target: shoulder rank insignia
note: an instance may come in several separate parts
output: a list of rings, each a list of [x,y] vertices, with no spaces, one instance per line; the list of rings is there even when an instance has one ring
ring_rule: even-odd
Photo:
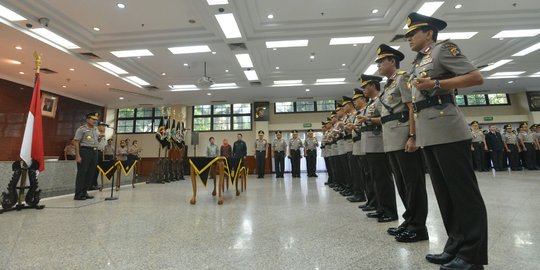
[[[461,55],[461,51],[460,50],[457,46],[456,44],[449,42],[447,43],[445,43],[444,46],[453,56],[457,56]]]

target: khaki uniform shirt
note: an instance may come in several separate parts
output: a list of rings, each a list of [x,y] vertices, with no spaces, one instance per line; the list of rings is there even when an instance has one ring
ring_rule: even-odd
[[[502,139],[504,143],[509,144],[517,144],[517,139],[518,141],[517,135],[512,132],[504,132],[504,134],[502,134]]]
[[[534,143],[534,134],[531,132],[529,131],[525,132],[523,131],[519,133],[518,138],[524,143]]]
[[[282,138],[278,140],[277,138],[275,139],[274,139],[272,144],[274,151],[283,152],[287,151],[286,150],[287,145],[285,140]]]
[[[297,139],[291,138],[289,142],[289,146],[290,150],[298,150],[303,147],[303,144],[301,140],[302,139],[296,138]]]
[[[362,151],[361,144],[361,140],[357,140],[356,142],[353,142],[353,149],[352,154],[355,155],[359,156],[360,155],[365,155],[365,151]],[[354,122],[355,128],[353,131],[353,138],[357,137],[361,137],[360,127],[361,127],[360,123],[357,120],[355,115],[355,119]],[[356,115],[364,115],[365,113],[365,108],[361,109],[356,112]]]
[[[266,139],[256,139],[255,144],[255,150],[258,151],[266,151],[266,148],[267,144],[268,144]]]
[[[480,142],[485,143],[485,136],[482,130],[476,130],[478,131],[471,130],[472,140],[472,142]],[[504,142],[504,139],[503,140]]]
[[[424,75],[433,79],[441,79],[450,78],[469,73],[476,70],[475,66],[471,64],[454,43],[447,41],[432,44],[418,53],[418,57],[413,63],[413,69],[410,74],[409,84],[412,90],[413,98],[413,102],[418,102],[426,99],[426,96],[430,97],[449,94],[454,95],[454,89],[434,89],[426,90],[421,92],[414,87],[413,80]],[[421,147],[449,143],[471,139],[471,134],[467,123],[461,110],[455,105],[448,103],[447,104],[439,105],[424,109],[415,114],[416,118],[416,145]]]
[[[98,146],[99,133],[96,127],[89,128],[87,125],[83,125],[77,129],[74,138],[75,140],[79,141],[81,147],[93,147],[97,148]]]
[[[114,146],[110,145],[106,145],[104,148],[104,155],[114,155]]]
[[[307,150],[316,150],[319,145],[317,138],[314,137],[312,138],[307,137],[304,142],[305,148]]]
[[[382,130],[380,126],[371,125],[377,128],[377,130],[371,131],[363,131],[362,133],[361,146],[362,150],[366,153],[384,153],[384,148],[383,141]],[[380,102],[379,97],[371,100],[365,111],[364,115],[371,118],[375,118],[381,115],[382,106]],[[362,126],[370,126],[366,121]]]
[[[411,92],[407,87],[406,76],[405,72],[397,72],[396,74],[389,78],[384,88],[380,98],[380,102],[382,106],[381,116],[385,116],[402,112],[408,110],[406,103],[411,102],[412,98]],[[408,139],[409,129],[409,125],[408,116],[402,120],[400,119],[386,122],[382,125],[383,133],[383,143],[385,152],[391,152],[405,149],[405,146]]]

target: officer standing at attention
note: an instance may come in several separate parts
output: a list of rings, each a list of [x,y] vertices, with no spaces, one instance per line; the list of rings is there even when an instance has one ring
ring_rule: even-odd
[[[86,124],[77,129],[74,138],[76,151],[77,171],[74,201],[75,200],[80,200],[93,199],[94,197],[88,194],[87,191],[91,184],[97,164],[98,156],[97,146],[98,148],[99,134],[96,125],[99,116],[97,112],[93,112],[86,115]]]
[[[534,133],[529,130],[527,123],[523,123],[519,126],[520,130],[518,136],[520,145],[523,152],[524,157],[525,161],[525,165],[528,170],[535,170],[539,169],[536,163],[535,142]]]
[[[357,116],[358,123],[362,123],[361,132],[361,146],[366,154],[368,165],[371,169],[371,177],[374,184],[377,202],[378,202],[377,211],[374,213],[368,213],[367,216],[371,218],[377,218],[379,222],[390,222],[398,219],[394,185],[390,168],[387,157],[384,151],[381,121],[381,117],[382,105],[380,101],[380,82],[382,78],[377,76],[363,75],[361,77],[361,86],[366,96],[370,98],[369,104],[363,114]]]
[[[98,149],[97,164],[102,164],[102,163],[104,159],[104,149],[107,144],[107,142],[105,136],[105,127],[109,127],[108,126],[107,124],[103,122],[99,122],[97,128],[99,135],[97,149]],[[98,182],[98,177],[100,173],[96,166],[94,173],[94,176],[88,190],[95,190],[99,189]]]
[[[307,137],[304,142],[304,155],[306,158],[306,165],[308,176],[309,177],[317,177],[316,172],[317,148],[319,147],[319,143],[317,139],[317,138],[314,137],[314,130],[310,128],[307,132]]]
[[[522,169],[520,165],[519,156],[520,149],[519,148],[517,135],[512,131],[512,126],[508,124],[504,126],[504,132],[502,135],[504,146],[507,153],[510,168],[514,171]]]
[[[479,127],[478,121],[472,121],[471,124],[472,146],[471,150],[473,151],[474,163],[478,172],[485,172],[490,170],[486,167],[485,158],[485,154],[488,150],[484,133]],[[504,137],[503,140],[504,142]]]
[[[284,176],[284,167],[285,153],[287,146],[286,142],[282,137],[282,132],[280,131],[276,131],[276,138],[273,140],[272,145],[272,155],[274,159],[275,170],[276,174],[276,178],[283,178]]]
[[[256,139],[255,144],[255,153],[258,178],[264,178],[265,170],[265,161],[268,156],[266,150],[268,144],[266,139],[262,138],[264,137],[264,131],[260,130],[258,132],[258,139]]]
[[[412,98],[411,93],[407,86],[407,77],[405,71],[399,71],[400,62],[404,60],[404,56],[400,51],[396,50],[385,44],[381,44],[378,49],[376,61],[378,68],[379,74],[385,76],[388,80],[379,99],[382,106],[381,119],[383,130],[383,145],[391,167],[399,194],[405,208],[403,215],[404,221],[396,228],[390,228],[386,231],[400,242],[415,242],[429,239],[425,223],[428,211],[427,191],[426,193],[424,167],[421,156],[417,149],[415,142],[415,134],[414,115],[412,111]]]
[[[445,21],[415,13],[408,15],[406,37],[412,50],[419,53],[414,61],[409,80],[413,97],[416,123],[416,145],[422,148],[434,190],[448,237],[443,253],[439,254],[429,254],[425,257],[429,262],[442,265],[440,269],[483,269],[483,265],[488,264],[487,251],[487,213],[472,165],[471,144],[471,134],[462,112],[455,104],[454,89],[469,87],[483,84],[483,77],[473,64],[464,56],[458,46],[449,41],[436,42],[438,32],[447,26]]]
[[[292,137],[289,142],[289,152],[288,156],[291,161],[291,165],[292,177],[300,177],[300,164],[301,154],[300,150],[303,146],[301,139],[298,138],[298,131],[293,129],[292,133]]]
[[[325,136],[324,134],[325,142],[324,146],[325,152],[325,159],[328,177],[328,179],[326,183],[324,183],[330,187],[334,186],[336,182],[335,177],[335,171],[334,173],[335,168],[333,164],[333,154],[332,147],[333,143],[332,132],[332,122],[331,124],[332,119],[331,117],[327,117],[327,119],[324,123]]]
[[[363,113],[363,111],[366,107],[367,103],[367,99],[361,89],[355,89],[352,98],[352,103],[355,109],[355,112],[351,114],[353,122],[347,124],[346,128],[352,132],[353,149],[352,152],[354,162],[356,163],[355,170],[352,176],[353,186],[352,188],[353,192],[353,196],[347,198],[348,201],[353,203],[366,201],[366,178],[369,174],[365,153],[361,149],[361,139],[360,126],[357,120],[356,116]],[[371,184],[371,193],[367,193],[371,196],[371,203],[374,203],[375,194]],[[370,202],[369,200],[365,205],[360,205],[363,210]]]

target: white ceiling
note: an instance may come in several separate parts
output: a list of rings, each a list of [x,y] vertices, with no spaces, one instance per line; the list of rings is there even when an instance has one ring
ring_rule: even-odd
[[[42,76],[43,89],[109,107],[136,106],[140,104],[201,104],[213,101],[238,102],[289,100],[311,96],[318,99],[349,94],[356,85],[356,80],[373,62],[377,46],[382,43],[400,47],[406,58],[401,69],[408,69],[414,56],[405,42],[389,43],[395,35],[404,33],[403,27],[408,14],[417,10],[425,1],[380,0],[376,1],[350,0],[230,0],[228,5],[210,6],[203,0],[161,0],[157,1],[127,0],[112,1],[108,0],[79,1],[53,0],[32,1],[27,0],[0,0],[0,4],[25,17],[28,21],[6,22],[0,25],[0,77],[29,85],[33,82],[33,50],[43,54],[43,66],[59,73]],[[508,84],[509,79],[486,80],[483,86],[463,91],[468,92],[487,90],[494,92],[515,92],[540,89],[540,78],[528,78],[540,70],[540,50],[523,57],[511,57],[517,52],[540,41],[540,36],[499,40],[490,37],[503,30],[540,28],[540,3],[536,0],[486,0],[464,1],[446,0],[433,16],[446,20],[450,26],[443,32],[479,31],[471,40],[457,40],[463,52],[478,66],[506,59],[515,61],[489,72],[484,72],[485,76],[504,71],[526,71],[522,78],[515,79],[514,84]],[[62,52],[23,33],[28,22],[35,28],[41,27],[37,20],[42,16],[50,19],[49,29],[82,48]],[[94,61],[78,55],[84,52],[90,52],[128,71],[130,75],[138,76],[160,89],[148,90],[132,85],[91,65]],[[217,83],[238,83],[240,89],[204,90],[185,92],[170,92],[168,86],[175,84],[195,84],[203,74],[203,64],[206,60],[209,74]],[[251,87],[238,63],[228,44],[240,42],[246,43],[262,86]],[[234,13],[243,37],[238,39],[226,39],[214,16],[220,13],[217,8],[224,8],[226,13]],[[370,44],[329,46],[330,37],[376,36]],[[266,49],[265,41],[309,39],[309,47],[295,48]],[[207,45],[217,54],[207,53],[174,55],[166,48],[191,45]],[[110,51],[148,48],[154,55],[140,58],[116,58]],[[319,86],[313,85],[316,79],[346,77],[346,84]],[[301,79],[305,85],[290,87],[272,87],[273,80]],[[22,61],[22,65],[9,64],[6,60]],[[115,5],[120,2],[126,4],[126,9],[120,9]],[[121,89],[130,93],[112,91],[109,88]],[[454,9],[455,4],[464,4],[461,9]],[[310,53],[315,53],[315,60],[309,60]],[[273,14],[275,19],[268,19],[267,14]],[[21,46],[24,50],[16,50],[14,46]],[[94,31],[93,27],[100,27],[100,32]],[[371,11],[375,8],[379,10],[375,15]]]

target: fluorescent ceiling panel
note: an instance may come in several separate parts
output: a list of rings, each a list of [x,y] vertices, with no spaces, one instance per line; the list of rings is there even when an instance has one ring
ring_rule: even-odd
[[[502,59],[504,60],[500,60],[491,65],[488,66],[480,70],[481,71],[490,71],[499,67],[512,61],[514,60],[510,59]]]
[[[358,44],[371,43],[374,38],[374,36],[362,36],[358,37],[350,37],[336,38],[332,38],[330,41],[329,45],[341,45],[354,44]]]
[[[511,56],[524,56],[537,50],[540,49],[540,42],[533,45],[531,46],[521,51],[520,51],[513,55]]]
[[[373,64],[369,66],[364,73],[364,74],[369,75],[374,75],[378,70],[377,64]]]
[[[255,70],[248,70],[244,71],[246,78],[250,81],[255,81],[259,80],[258,76]]]
[[[147,49],[140,49],[138,50],[131,50],[115,51],[111,51],[111,54],[115,55],[115,56],[120,58],[127,57],[136,57],[149,56],[153,56],[153,53],[151,52]]]
[[[529,76],[530,77],[540,77],[540,72],[536,72],[538,73],[535,73]]]
[[[201,90],[195,85],[170,85],[171,90],[169,90],[173,92],[180,91],[188,91]]]
[[[116,74],[128,74],[128,72],[121,68],[109,62],[97,62],[98,65],[110,71],[111,71]]]
[[[229,4],[228,0],[207,0],[208,5],[225,5]]]
[[[514,71],[510,72],[498,72],[491,75],[492,77],[503,76],[513,76],[520,75],[526,72],[524,71]]]
[[[238,88],[238,85],[235,83],[217,83],[210,86],[210,90],[230,89],[234,89]]]
[[[239,63],[242,68],[252,68],[253,66],[253,64],[249,54],[245,53],[247,54],[236,54],[236,57]]]
[[[196,46],[190,46],[176,47],[168,48],[171,53],[176,54],[183,54],[198,53],[211,52],[211,49],[206,45],[198,45]]]
[[[422,5],[417,11],[417,13],[427,16],[431,16],[441,7],[444,2],[445,1],[435,1],[431,2],[427,2]],[[408,26],[406,25],[402,28],[404,29],[408,29]]]
[[[284,41],[267,41],[266,43],[266,47],[269,48],[278,48],[297,47],[304,47],[308,46],[309,40],[288,40]]]
[[[242,36],[239,28],[234,16],[235,15],[231,13],[228,13],[224,14],[216,14],[215,16],[226,38],[230,39],[235,38],[241,38]]]
[[[151,84],[147,82],[140,78],[136,76],[127,76],[126,79],[130,80],[140,85],[147,86],[145,85],[149,85]]]
[[[0,5],[0,17],[2,17],[10,21],[22,21],[27,19],[9,9],[5,8],[4,6]]]
[[[344,82],[345,80],[345,78],[325,78],[323,79],[318,79],[317,78],[316,83],[327,83],[340,82]]]
[[[275,83],[273,84],[278,85],[287,85],[302,84],[302,80],[278,80],[273,82]]]
[[[438,33],[438,40],[442,40],[451,39],[455,40],[462,39],[469,39],[476,35],[479,32],[442,32]]]
[[[539,34],[540,34],[540,29],[527,29],[523,30],[505,30],[500,32],[491,38],[509,38],[528,37],[533,37]]]
[[[80,47],[68,40],[45,28],[38,28],[34,29],[30,29],[31,31],[40,36],[48,40],[65,48],[70,49],[76,49],[80,48]]]

